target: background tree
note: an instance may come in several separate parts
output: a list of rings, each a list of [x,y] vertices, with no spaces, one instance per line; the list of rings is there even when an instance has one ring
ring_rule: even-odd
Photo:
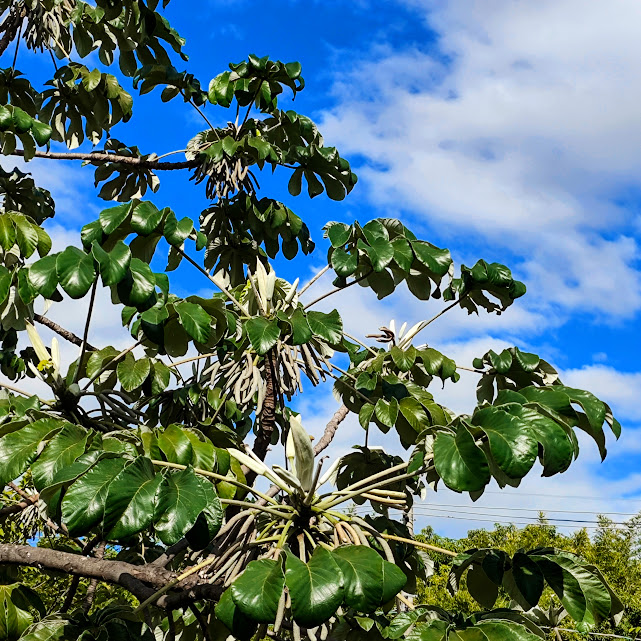
[[[324,142],[312,120],[280,105],[304,88],[300,64],[251,55],[204,84],[171,62],[186,60],[181,39],[162,16],[155,0],[5,0],[0,45],[8,64],[0,74],[0,141],[4,156],[86,161],[102,198],[117,201],[84,226],[78,243],[54,254],[46,226],[56,211],[52,196],[17,168],[0,176],[3,207],[0,217],[0,322],[4,395],[0,400],[0,485],[5,487],[6,542],[1,544],[0,637],[33,641],[49,639],[254,638],[384,638],[530,640],[557,624],[536,608],[547,584],[582,631],[620,614],[622,606],[598,569],[574,554],[549,546],[513,552],[485,547],[456,556],[451,582],[454,590],[462,579],[485,610],[471,614],[408,601],[426,570],[419,549],[439,551],[414,539],[393,510],[407,510],[429,484],[480,497],[490,480],[515,487],[539,460],[545,477],[565,471],[579,452],[575,430],[587,432],[605,457],[605,427],[618,436],[620,427],[607,405],[588,392],[564,386],[551,364],[516,347],[477,358],[468,369],[478,375],[477,407],[471,415],[455,416],[427,391],[434,379],[458,381],[461,365],[416,339],[432,322],[457,305],[471,312],[501,313],[526,291],[505,265],[482,261],[455,269],[449,251],[417,238],[400,220],[381,218],[362,224],[326,223],[327,265],[304,288],[276,276],[274,261],[313,251],[309,227],[287,205],[260,194],[258,175],[265,167],[287,177],[290,194],[345,199],[357,182],[348,162]],[[338,309],[325,313],[311,309],[320,301],[357,283],[384,298],[403,285],[420,300],[444,298],[443,311],[409,329],[391,322],[367,345],[345,334]],[[144,153],[112,136],[132,115],[133,99],[123,85],[130,81],[142,94],[161,88],[160,101],[180,100],[199,113],[207,127],[177,151]],[[200,214],[182,218],[142,197],[157,190],[161,172],[188,170],[195,185],[202,185],[211,204]],[[339,406],[314,445],[290,403],[308,381],[313,386],[332,377]],[[99,287],[107,288],[133,340],[125,350],[103,345],[90,332]],[[365,443],[331,465],[320,457],[349,413],[357,414]],[[89,307],[82,337],[50,321],[48,305],[86,297]],[[51,60],[53,77],[38,88],[14,67],[20,44]],[[187,268],[216,294],[177,296],[167,273]],[[44,325],[79,350],[74,363],[63,368],[58,338],[46,346],[35,327]],[[300,298],[328,272],[334,273],[333,290]],[[369,502],[378,516],[363,519],[340,507]],[[36,377],[49,391],[33,396],[19,385],[27,377]],[[367,447],[372,428],[388,434],[388,449]],[[501,588],[512,598],[511,609],[495,607]],[[71,152],[83,143],[102,148]],[[98,69],[80,63],[99,59]],[[163,159],[184,152],[185,160]],[[167,268],[157,267],[165,251]]]
[[[599,517],[599,524],[591,536],[585,527],[569,534],[561,533],[557,527],[548,523],[542,513],[538,523],[519,528],[513,525],[495,525],[493,530],[479,529],[469,531],[466,537],[459,539],[450,539],[438,536],[430,526],[415,538],[421,541],[456,552],[482,548],[499,548],[512,555],[521,550],[542,547],[552,547],[578,555],[587,562],[599,568],[608,582],[618,594],[625,595],[625,608],[623,616],[616,626],[611,625],[611,621],[605,621],[597,627],[599,632],[635,637],[639,634],[641,619],[641,559],[639,555],[641,538],[640,517],[636,516],[621,527],[604,517]],[[451,591],[449,580],[453,559],[445,554],[439,555],[433,554],[431,559],[434,563],[433,574],[419,586],[418,597],[419,602],[433,603],[447,610],[459,610],[468,615],[483,609],[467,590]],[[552,590],[547,587],[539,605],[544,608],[558,607],[559,603]],[[509,608],[511,599],[507,591],[501,588],[497,604]],[[561,620],[559,625],[571,627],[571,619]]]

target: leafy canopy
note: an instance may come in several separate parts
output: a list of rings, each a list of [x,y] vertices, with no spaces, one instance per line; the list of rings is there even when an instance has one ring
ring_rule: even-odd
[[[619,613],[622,605],[597,568],[553,546],[510,553],[486,547],[459,554],[454,561],[450,584],[457,591],[462,580],[485,609],[470,616],[425,603],[406,609],[407,597],[426,576],[426,562],[401,516],[429,486],[480,496],[491,481],[516,487],[535,466],[546,477],[566,471],[578,454],[577,429],[588,433],[604,458],[608,428],[618,437],[620,428],[607,405],[590,393],[564,386],[551,364],[516,347],[479,356],[468,368],[478,377],[477,406],[470,415],[456,416],[439,402],[436,382],[459,381],[460,365],[417,337],[444,312],[459,306],[471,313],[502,313],[526,292],[506,266],[479,260],[471,267],[454,265],[449,251],[418,237],[399,220],[381,217],[364,223],[329,222],[323,227],[327,266],[305,288],[276,276],[275,262],[314,252],[311,229],[292,209],[299,194],[342,201],[358,183],[348,161],[325,143],[313,120],[286,107],[305,86],[300,64],[251,55],[204,83],[182,68],[184,40],[168,25],[157,0],[1,0],[0,53],[22,46],[53,61],[51,79],[37,87],[13,65],[0,70],[0,148],[5,157],[83,160],[92,169],[99,197],[109,202],[95,220],[86,222],[75,245],[54,253],[46,227],[56,213],[53,197],[20,169],[0,172],[0,371],[0,485],[3,489],[0,595],[0,637],[10,639],[203,639],[283,637],[384,638],[526,641],[545,634],[534,614],[545,589],[552,590],[583,631]],[[380,300],[403,288],[420,300],[443,299],[443,312],[408,329],[392,322],[364,342],[346,335],[340,310],[318,311],[316,303],[355,285],[372,290]],[[184,160],[169,160],[118,139],[133,114],[132,92],[149,93],[158,89],[161,103],[178,99],[203,117],[203,130],[183,145]],[[315,446],[290,401],[309,383],[308,392],[330,377],[339,406]],[[153,199],[163,171],[185,171],[210,202],[203,212],[182,217]],[[125,349],[102,344],[90,329],[97,298],[106,289],[132,339]],[[329,466],[320,455],[350,412],[359,419],[364,443]],[[52,322],[45,311],[70,299],[86,299],[88,311],[82,337]],[[291,197],[285,204],[260,193],[258,176],[265,168],[285,177]],[[194,293],[213,286],[212,296],[176,293],[173,271],[190,270]],[[387,450],[367,447],[370,429],[387,434]],[[79,349],[70,367],[62,366],[61,339]],[[368,503],[377,516],[362,519],[343,507]],[[264,463],[269,449],[283,449],[285,466]],[[333,275],[333,289],[321,296],[314,292],[325,273]],[[30,395],[28,378],[37,378],[48,393]],[[501,589],[513,599],[508,608],[494,607]],[[48,345],[41,336],[43,326],[57,334]]]

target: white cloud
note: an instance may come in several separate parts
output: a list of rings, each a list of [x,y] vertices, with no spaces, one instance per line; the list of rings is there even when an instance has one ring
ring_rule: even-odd
[[[641,372],[621,372],[611,367],[603,365],[591,365],[576,369],[567,370],[562,373],[562,379],[566,385],[589,390],[612,406],[613,411],[620,421],[628,421],[641,423]]]
[[[618,0],[612,3],[585,3],[578,0],[545,0],[535,3],[507,0],[434,2],[426,0],[407,1],[439,34],[439,47],[450,58],[446,64],[416,50],[394,51],[382,48],[336,84],[337,107],[324,115],[322,131],[347,154],[360,154],[366,160],[359,172],[371,200],[387,207],[391,204],[412,211],[442,229],[444,236],[460,240],[462,232],[509,250],[525,261],[515,270],[526,277],[537,301],[624,318],[641,309],[641,278],[635,264],[639,257],[633,214],[612,204],[618,190],[638,182],[638,166],[641,159],[641,114],[639,110],[638,60],[641,54],[638,32],[639,5],[633,0]]]

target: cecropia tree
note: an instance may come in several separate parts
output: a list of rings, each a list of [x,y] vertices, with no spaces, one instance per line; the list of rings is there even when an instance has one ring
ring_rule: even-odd
[[[287,205],[259,193],[257,174],[266,168],[287,177],[290,195],[344,199],[357,183],[349,163],[325,142],[311,119],[280,106],[304,88],[300,64],[250,56],[205,84],[172,66],[184,62],[183,41],[162,16],[156,0],[1,0],[0,136],[4,169],[0,175],[0,333],[2,338],[0,416],[0,478],[4,540],[0,547],[0,638],[34,641],[61,639],[308,639],[533,640],[555,624],[537,605],[546,584],[583,631],[619,613],[622,606],[597,569],[574,555],[551,548],[519,551],[512,556],[493,549],[471,550],[452,559],[451,589],[467,589],[486,609],[470,617],[411,601],[417,580],[425,578],[427,545],[414,541],[402,517],[429,485],[479,497],[490,482],[513,486],[540,463],[544,477],[564,472],[578,454],[576,430],[587,432],[605,457],[605,425],[618,436],[620,428],[607,405],[588,392],[564,386],[551,364],[516,347],[483,355],[465,369],[418,338],[445,311],[461,306],[470,313],[501,313],[526,291],[505,265],[482,261],[455,269],[449,251],[417,238],[399,219],[326,224],[327,266],[304,287],[277,276],[274,264],[314,250],[308,227]],[[83,161],[92,168],[101,199],[115,201],[82,229],[77,245],[54,254],[46,229],[55,212],[55,200],[26,173],[8,167],[12,157]],[[421,301],[443,298],[443,312],[411,328],[386,326],[367,343],[345,334],[340,313],[314,310],[319,301],[354,285],[373,290],[380,300],[402,286]],[[121,82],[145,94],[159,87],[161,101],[180,100],[203,117],[204,130],[183,145],[184,159],[162,159],[175,151],[147,153],[110,135],[130,119],[134,101]],[[187,172],[211,202],[204,211],[183,217],[143,197],[157,191],[161,173],[169,170]],[[306,383],[307,394],[330,377],[338,403],[324,433],[311,440],[302,417],[288,405]],[[104,345],[90,327],[96,296],[107,287],[132,340],[126,350]],[[471,415],[454,415],[428,391],[434,381],[458,381],[460,368],[478,376],[477,407]],[[333,463],[320,456],[350,413],[358,416],[365,444]],[[49,319],[50,306],[87,297],[85,329],[79,336]],[[14,67],[20,45],[51,64],[52,78],[37,88]],[[212,296],[174,294],[169,272],[192,269],[193,292],[214,288]],[[366,445],[369,430],[383,431],[393,453]],[[78,350],[73,364],[62,368],[58,338]],[[333,275],[333,289],[325,294],[304,293]],[[367,503],[376,515],[361,518],[347,507]],[[47,385],[46,394],[29,395],[29,377]],[[513,609],[492,609],[499,593],[510,596]],[[154,271],[162,255],[169,257],[165,271]],[[43,326],[57,334],[45,342]]]

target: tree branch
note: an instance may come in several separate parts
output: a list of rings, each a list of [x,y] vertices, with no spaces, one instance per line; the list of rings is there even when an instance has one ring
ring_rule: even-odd
[[[273,361],[273,352],[268,352],[265,357],[265,378],[266,392],[260,416],[260,429],[254,442],[253,451],[260,460],[264,460],[267,454],[271,441],[272,434],[275,428],[276,414],[277,390],[275,376],[275,367]],[[254,471],[248,469],[245,473],[246,477],[246,484],[250,486],[252,485],[257,475]]]
[[[0,544],[0,563],[11,565],[36,567],[47,570],[58,570],[74,576],[93,578],[122,586],[139,599],[146,599],[156,591],[144,584],[148,584],[156,588],[161,587],[175,578],[175,574],[161,567],[139,566],[119,561],[98,559],[47,548],[8,544]]]
[[[8,515],[13,514],[20,512],[29,507],[37,502],[39,498],[39,494],[36,494],[29,496],[18,503],[12,505],[6,506],[0,509],[0,518]]]
[[[334,289],[327,292],[308,303],[303,306],[305,310],[328,297],[336,293],[343,291],[356,284],[364,280],[372,274],[373,270],[368,271],[368,272],[352,281],[343,287],[338,287]]]
[[[325,430],[322,437],[314,447],[314,455],[317,455],[329,446],[334,438],[337,429],[341,422],[346,418],[349,413],[348,408],[343,404],[335,413],[326,426]]]
[[[62,327],[53,321],[42,315],[38,314],[34,314],[34,320],[50,329],[73,344],[81,347],[83,343],[82,339],[70,331]],[[97,348],[88,343],[85,344],[86,350],[91,351],[97,351]]]
[[[50,152],[36,151],[33,157],[60,160],[81,160],[93,162],[108,162],[128,165],[144,169],[159,170],[174,170],[195,168],[202,162],[198,159],[176,162],[169,162],[154,160],[148,160],[136,157],[125,156],[103,152],[93,152],[89,153],[77,152]],[[24,150],[16,150],[10,155],[17,156],[24,156]]]

